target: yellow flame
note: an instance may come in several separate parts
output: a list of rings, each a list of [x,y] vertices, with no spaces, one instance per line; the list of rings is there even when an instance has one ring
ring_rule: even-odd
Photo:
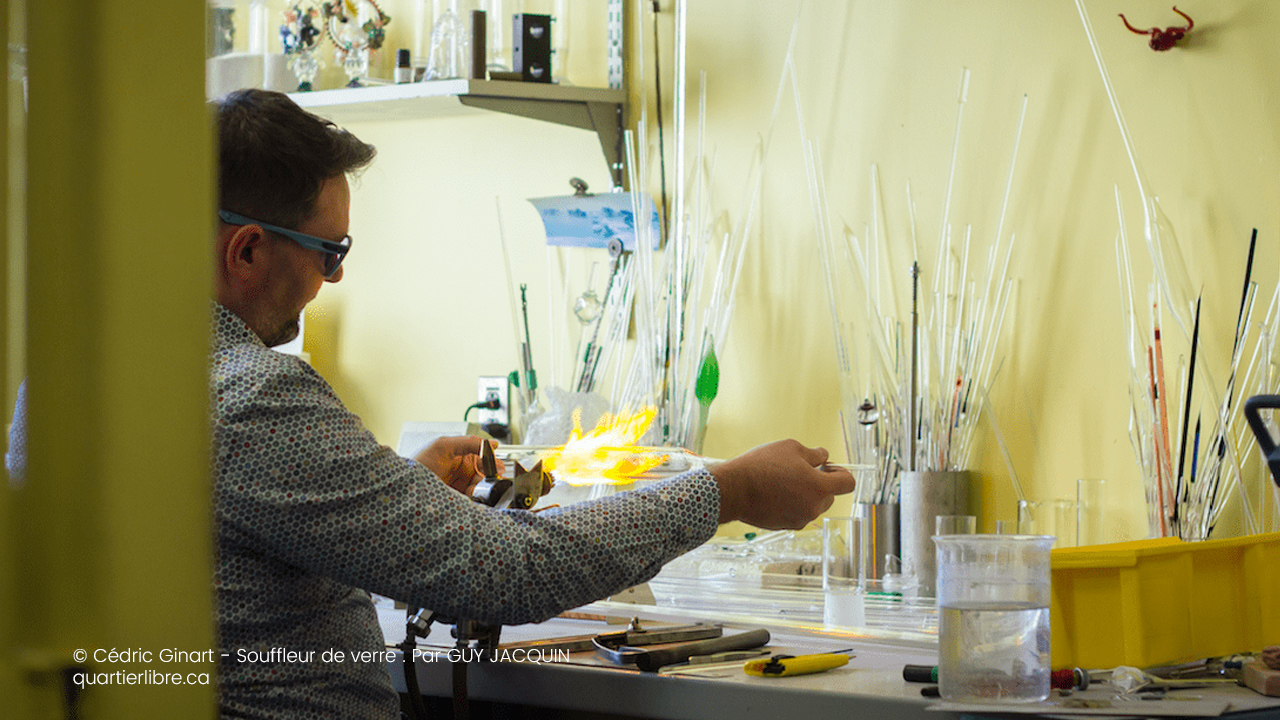
[[[656,415],[656,408],[650,407],[631,415],[615,417],[605,413],[592,431],[583,434],[580,423],[580,409],[573,412],[574,428],[567,443],[543,456],[544,467],[554,475],[555,479],[574,486],[597,484],[613,485],[626,484],[666,461],[669,456],[637,445]]]

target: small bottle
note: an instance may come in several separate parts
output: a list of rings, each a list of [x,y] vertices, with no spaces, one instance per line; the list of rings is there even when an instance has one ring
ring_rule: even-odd
[[[406,48],[402,48],[397,50],[397,64],[394,71],[394,81],[398,84],[412,82],[413,71],[410,59],[410,50]]]

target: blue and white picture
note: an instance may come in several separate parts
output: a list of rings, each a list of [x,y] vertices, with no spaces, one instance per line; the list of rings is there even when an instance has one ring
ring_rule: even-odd
[[[546,232],[548,245],[596,248],[606,248],[610,240],[616,238],[622,241],[624,250],[634,251],[636,247],[636,226],[630,193],[608,193],[595,195],[534,198],[529,200],[539,212]],[[658,249],[661,239],[659,216],[650,195],[642,194],[642,206],[648,209],[651,221],[648,233],[653,249]]]

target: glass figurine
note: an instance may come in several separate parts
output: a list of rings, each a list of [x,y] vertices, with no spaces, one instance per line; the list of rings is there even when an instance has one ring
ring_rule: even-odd
[[[459,15],[457,0],[450,0],[448,7],[437,20],[432,30],[427,68],[423,80],[432,80],[460,78],[465,76],[469,67],[469,43],[468,31]]]
[[[322,6],[326,21],[325,28],[335,47],[335,58],[342,67],[348,78],[347,87],[361,87],[368,74],[370,54],[380,48],[385,40],[385,27],[392,19],[383,12],[373,0],[326,0]]]
[[[298,91],[312,91],[315,78],[322,64],[315,52],[323,34],[321,27],[321,13],[312,0],[303,0],[292,5],[284,11],[284,22],[280,27],[281,40],[288,67],[299,81]]]

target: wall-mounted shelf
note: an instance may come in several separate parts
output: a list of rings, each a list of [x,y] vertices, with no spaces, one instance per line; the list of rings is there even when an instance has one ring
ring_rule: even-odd
[[[544,83],[467,79],[456,79],[293,93],[289,96],[301,106],[338,124],[395,120],[421,119],[462,114],[473,108],[522,116],[588,130],[596,133],[616,186],[623,187],[625,178],[622,168],[622,131],[626,98],[623,90],[566,86]]]

